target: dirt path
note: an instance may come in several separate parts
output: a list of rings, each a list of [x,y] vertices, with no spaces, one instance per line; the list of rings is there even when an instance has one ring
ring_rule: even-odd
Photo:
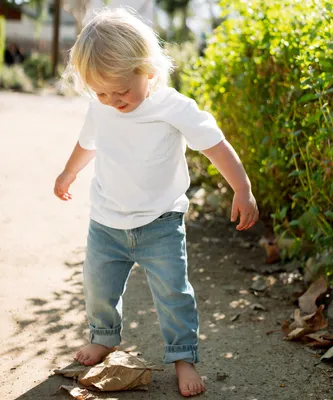
[[[65,366],[72,361],[72,353],[87,340],[87,331],[84,312],[81,270],[89,214],[88,193],[89,182],[93,172],[90,165],[74,186],[74,200],[70,203],[61,203],[52,194],[53,182],[76,140],[87,104],[83,99],[70,99],[14,94],[1,92],[0,97],[1,144],[0,149],[0,274],[1,325],[0,336],[0,376],[3,400],[19,400],[71,399],[68,394],[60,392],[53,396],[60,384],[71,384],[66,378],[48,377],[55,368]],[[289,300],[290,290],[280,288],[278,273],[268,279],[274,285],[261,297],[255,296],[249,289],[255,276],[262,271],[263,252],[256,245],[256,238],[250,233],[237,234],[232,226],[222,220],[213,223],[206,222],[188,225],[188,244],[191,281],[196,290],[201,322],[199,371],[206,379],[208,390],[201,398],[237,400],[331,400],[330,368],[318,363],[318,357],[306,351],[302,345],[284,342],[279,334],[265,335],[267,331],[278,329],[282,320],[289,318],[295,308]],[[150,293],[142,269],[136,268],[132,273],[125,298],[124,347],[142,352],[144,358],[160,366],[163,346]],[[100,399],[180,399],[171,365],[164,372],[155,372],[148,392],[131,392],[99,395]],[[268,311],[250,309],[253,303],[261,303]],[[244,242],[251,244],[250,248],[244,248]]]

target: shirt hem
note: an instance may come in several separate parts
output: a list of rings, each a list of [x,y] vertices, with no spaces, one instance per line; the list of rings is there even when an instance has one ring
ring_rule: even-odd
[[[95,214],[91,212],[90,219],[100,224],[113,229],[124,230],[128,230],[138,228],[147,225],[152,222],[156,219],[163,214],[167,212],[181,212],[186,213],[188,210],[188,205],[187,207],[175,206],[177,207],[172,207],[169,209],[164,210],[144,220],[144,223],[140,222],[139,224],[135,223],[131,224],[132,225],[122,224],[114,224],[107,221],[102,217],[97,215],[93,215]]]

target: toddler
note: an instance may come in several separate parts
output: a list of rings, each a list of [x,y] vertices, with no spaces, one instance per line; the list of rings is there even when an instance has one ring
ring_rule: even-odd
[[[95,157],[95,174],[91,186],[91,219],[89,229],[86,258],[83,269],[86,310],[90,328],[90,343],[77,352],[75,359],[86,366],[96,364],[120,344],[122,325],[122,298],[130,271],[135,261],[145,270],[152,294],[165,344],[164,362],[175,364],[181,394],[186,397],[199,394],[206,389],[194,367],[198,359],[198,318],[195,297],[187,273],[186,237],[184,219],[189,203],[185,193],[189,187],[190,181],[185,155],[186,145],[208,157],[229,183],[234,191],[231,221],[240,219],[237,230],[252,228],[258,218],[258,211],[249,180],[237,155],[209,113],[199,110],[195,101],[182,95],[167,85],[172,63],[161,47],[158,39],[153,30],[131,11],[120,8],[102,10],[84,27],[72,49],[65,76],[73,81],[77,89],[88,91],[92,97],[78,141],[63,171],[56,180],[54,192],[64,202],[72,198],[69,188],[81,170]]]

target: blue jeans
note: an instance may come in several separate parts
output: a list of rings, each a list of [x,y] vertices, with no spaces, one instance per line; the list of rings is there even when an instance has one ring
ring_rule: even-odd
[[[127,230],[122,230],[110,228],[91,220],[89,230],[86,260],[84,264],[84,285],[87,317],[89,321],[91,336],[91,343],[95,343],[110,347],[119,345],[121,341],[122,319],[122,298],[132,266],[136,262],[145,270],[159,320],[160,326],[165,343],[165,350],[164,363],[171,363],[181,359],[193,363],[198,361],[197,347],[198,343],[198,317],[196,303],[193,289],[188,280],[187,269],[186,236],[183,212],[168,212],[147,225],[138,228]]]

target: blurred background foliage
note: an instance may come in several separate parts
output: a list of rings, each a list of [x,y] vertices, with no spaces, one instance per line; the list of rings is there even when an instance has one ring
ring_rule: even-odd
[[[333,122],[332,105],[333,83],[333,3],[325,0],[281,1],[268,0],[230,1],[222,0],[220,4],[226,19],[215,31],[209,41],[204,57],[198,58],[194,64],[188,66],[182,77],[181,86],[183,93],[195,98],[202,108],[213,113],[226,135],[238,152],[248,172],[263,218],[273,218],[275,234],[294,238],[288,256],[304,255],[304,250],[324,255],[332,272],[333,223]],[[195,162],[205,166],[206,161],[203,157]]]

